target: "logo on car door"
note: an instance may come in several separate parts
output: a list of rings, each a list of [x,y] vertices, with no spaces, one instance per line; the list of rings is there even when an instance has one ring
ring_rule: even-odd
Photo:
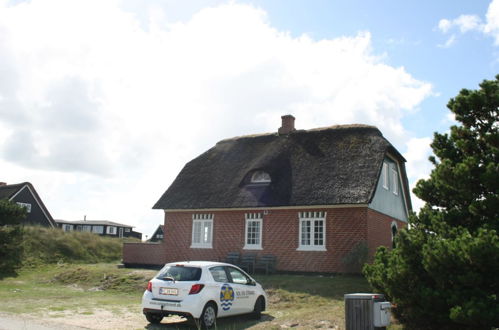
[[[224,284],[221,289],[220,294],[220,299],[222,308],[224,311],[228,311],[232,307],[232,303],[234,299],[234,291],[232,287],[228,284]]]

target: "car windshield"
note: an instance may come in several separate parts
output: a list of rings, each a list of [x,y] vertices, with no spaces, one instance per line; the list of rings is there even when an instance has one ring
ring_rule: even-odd
[[[167,266],[163,269],[162,269],[157,278],[163,280],[170,278],[176,281],[199,281],[201,274],[201,269],[196,267],[190,267],[180,266],[174,265],[176,266]]]

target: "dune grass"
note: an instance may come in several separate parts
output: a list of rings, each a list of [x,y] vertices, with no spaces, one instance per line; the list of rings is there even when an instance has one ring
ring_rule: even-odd
[[[195,328],[193,322],[177,322],[167,325],[168,319],[159,326],[150,326],[141,314],[140,304],[141,296],[148,280],[156,274],[155,270],[118,268],[116,263],[84,264],[66,264],[60,263],[32,268],[23,268],[17,277],[9,277],[0,281],[0,312],[16,314],[29,314],[37,317],[49,315],[53,318],[61,318],[77,314],[83,317],[97,313],[103,309],[110,311],[114,315],[121,315],[126,312],[136,315],[137,328],[160,329],[186,329]],[[267,310],[259,322],[247,317],[232,317],[218,320],[217,329],[280,329],[284,327],[291,327],[303,329],[330,328],[344,329],[344,309],[343,294],[348,293],[369,291],[369,287],[364,278],[359,276],[275,275],[256,275],[255,278],[264,286],[269,298]]]
[[[23,266],[37,266],[49,263],[67,262],[76,263],[92,263],[117,261],[121,259],[122,255],[122,249],[123,239],[102,236],[87,232],[65,232],[59,229],[48,228],[33,226],[25,226],[22,245],[23,253]]]

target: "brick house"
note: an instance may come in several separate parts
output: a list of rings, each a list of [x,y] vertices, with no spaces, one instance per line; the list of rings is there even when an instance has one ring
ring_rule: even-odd
[[[26,209],[27,215],[22,224],[31,225],[35,225],[54,228],[56,227],[56,223],[32,184],[30,182],[26,182],[15,184],[7,184],[4,182],[0,182],[0,199],[5,199],[18,204]]]
[[[238,137],[220,141],[213,147],[185,165],[174,181],[152,208],[165,210],[164,243],[144,247],[128,245],[124,247],[124,264],[158,264],[180,260],[222,260],[230,252],[269,254],[277,256],[277,269],[283,271],[314,272],[347,272],[342,260],[358,242],[366,242],[371,256],[379,245],[391,246],[393,237],[399,228],[406,226],[411,206],[404,157],[387,141],[376,127],[364,125],[343,125],[307,130],[295,130],[294,116],[282,116],[282,127],[275,133]]]

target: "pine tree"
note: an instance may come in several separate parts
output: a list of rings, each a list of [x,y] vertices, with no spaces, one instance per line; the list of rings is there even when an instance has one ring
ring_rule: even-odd
[[[8,275],[12,275],[21,264],[22,256],[22,244],[23,231],[20,223],[26,216],[26,210],[12,202],[5,200],[0,200],[0,277]]]
[[[461,126],[451,126],[449,134],[435,133],[431,146],[434,154],[430,159],[434,166],[429,178],[418,182],[413,192],[426,203],[418,214],[410,217],[410,229],[401,231],[396,240],[396,249],[379,248],[372,265],[364,267],[364,273],[373,288],[386,294],[396,306],[394,312],[401,322],[410,328],[479,328],[488,329],[499,326],[499,157],[499,74],[495,80],[483,81],[478,90],[463,89],[457,96],[449,101],[448,106]]]

